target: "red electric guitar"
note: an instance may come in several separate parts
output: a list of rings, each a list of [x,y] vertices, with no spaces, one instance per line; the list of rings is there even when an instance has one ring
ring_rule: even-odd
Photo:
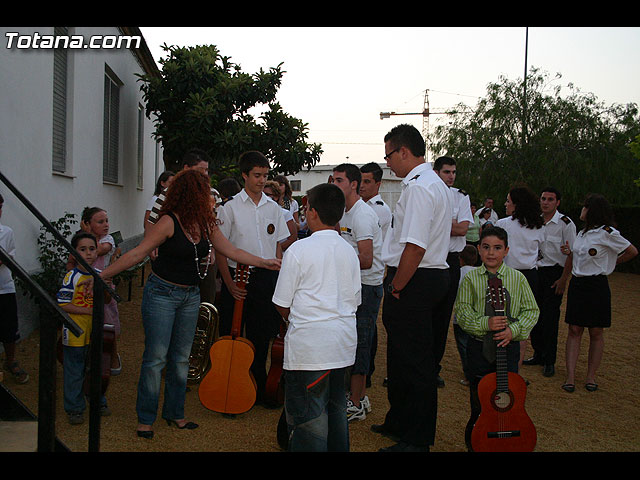
[[[478,386],[478,395],[481,406],[481,412],[472,430],[471,443],[474,452],[530,452],[534,450],[537,439],[537,434],[533,423],[527,414],[524,408],[526,392],[526,383],[521,376],[507,370],[507,360],[506,347],[496,346],[496,372],[488,374],[482,378]],[[491,303],[497,316],[505,315],[505,296],[502,281],[496,277],[489,280],[489,287],[491,298]]]

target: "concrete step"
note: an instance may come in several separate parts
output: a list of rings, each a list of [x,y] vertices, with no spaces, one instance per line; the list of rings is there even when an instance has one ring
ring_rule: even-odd
[[[38,428],[38,422],[33,420],[28,421],[0,421],[0,452],[33,452],[37,451]]]

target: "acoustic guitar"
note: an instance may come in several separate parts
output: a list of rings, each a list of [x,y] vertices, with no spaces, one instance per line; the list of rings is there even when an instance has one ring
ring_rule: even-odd
[[[255,349],[252,343],[241,336],[242,316],[244,300],[235,300],[231,331],[231,335],[220,337],[211,347],[209,352],[211,365],[210,369],[199,385],[199,397],[201,402],[206,408],[220,413],[231,414],[241,414],[251,409],[256,400],[256,383],[250,368],[254,359]],[[235,283],[240,288],[244,288],[248,282],[249,266],[239,264],[236,269]]]
[[[273,341],[271,348],[271,362],[269,372],[267,376],[265,387],[265,401],[268,405],[276,407],[283,405],[284,401],[284,387],[282,379],[284,352],[284,339],[286,332],[286,324],[281,319],[279,333]]]
[[[507,371],[507,358],[506,347],[496,346],[496,372],[485,375],[478,385],[478,395],[481,406],[481,412],[473,428],[471,438],[471,445],[474,452],[530,452],[534,450],[537,439],[535,427],[524,408],[526,393],[526,383],[519,374]],[[505,316],[505,296],[502,281],[497,277],[489,280],[490,300],[496,316]]]

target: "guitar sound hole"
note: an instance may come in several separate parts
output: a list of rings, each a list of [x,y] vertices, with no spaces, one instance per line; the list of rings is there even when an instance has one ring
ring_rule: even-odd
[[[510,392],[496,392],[493,397],[493,402],[495,409],[503,411],[509,409],[512,403],[512,398]]]

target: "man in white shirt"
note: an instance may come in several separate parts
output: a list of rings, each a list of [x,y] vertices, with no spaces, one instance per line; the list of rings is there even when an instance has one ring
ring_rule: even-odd
[[[357,340],[356,311],[360,302],[360,264],[354,249],[342,238],[334,228],[344,212],[345,204],[344,195],[336,185],[321,183],[307,192],[308,206],[306,216],[312,235],[293,243],[284,254],[282,266],[273,297],[273,302],[288,326],[284,342],[283,374],[285,389],[285,412],[288,428],[288,450],[293,451],[349,451],[349,435],[345,404],[345,370],[355,362]]]
[[[262,258],[282,258],[282,251],[279,242],[290,235],[281,207],[266,196],[263,191],[269,170],[269,162],[262,153],[254,151],[243,153],[239,160],[239,166],[244,182],[244,188],[218,210],[219,227],[224,236],[237,247]],[[239,288],[234,281],[236,262],[216,251],[216,261],[223,282],[220,297],[220,336],[226,335],[230,333],[235,300],[244,300],[243,311],[243,321],[246,328],[246,336],[253,344],[255,348],[254,361],[251,368],[257,387],[257,403],[262,403],[267,374],[266,363],[270,340],[278,333],[280,318],[271,300],[279,272],[254,267],[250,273],[246,290]]]
[[[441,362],[444,354],[449,327],[460,279],[460,254],[466,245],[466,236],[469,226],[474,220],[471,212],[470,199],[467,193],[454,186],[457,174],[456,160],[450,157],[442,156],[435,160],[433,169],[449,188],[453,197],[453,213],[450,236],[449,249],[447,260],[449,267],[450,280],[447,301],[442,309],[437,312],[439,320],[436,324],[435,336],[438,340],[437,344],[439,348],[436,352],[436,366],[438,374],[437,380],[439,387],[444,387],[445,383],[439,374],[441,370]]]
[[[359,191],[360,195],[366,204],[372,207],[380,219],[383,240],[391,221],[391,210],[382,198],[379,192],[383,175],[383,170],[376,162],[371,162],[360,167],[362,178]]]
[[[569,217],[558,212],[561,198],[560,192],[553,187],[545,187],[541,193],[540,202],[544,223],[542,228],[544,232],[544,241],[541,248],[543,255],[537,260],[537,265],[539,280],[540,315],[537,323],[531,332],[530,338],[534,353],[532,357],[523,361],[524,365],[543,365],[543,375],[549,377],[555,375],[555,367],[559,318],[563,294],[572,268],[571,257],[560,250],[564,246],[568,246],[570,251],[576,236],[576,226]]]
[[[496,222],[500,219],[497,213],[493,208],[494,202],[493,198],[489,197],[486,197],[484,201],[483,207],[479,209],[477,209],[476,213],[476,217],[483,209],[487,209],[487,208],[491,210],[491,212],[490,216],[487,221],[488,221],[493,225],[495,226]]]
[[[369,399],[366,395],[366,375],[370,372],[371,349],[373,334],[383,293],[384,265],[381,258],[382,234],[379,220],[375,211],[364,202],[359,193],[361,182],[361,173],[357,166],[347,163],[336,166],[333,170],[334,184],[342,190],[345,196],[345,211],[339,223],[341,236],[354,248],[360,262],[362,290],[362,302],[356,313],[358,337],[358,346],[355,363],[352,369],[350,383],[350,392],[347,404],[347,416],[350,421],[365,418],[367,412],[371,410]]]
[[[382,451],[427,451],[435,439],[437,408],[437,389],[435,361],[435,341],[433,333],[434,312],[446,298],[449,281],[447,258],[452,216],[452,196],[450,190],[425,161],[425,143],[419,131],[413,126],[404,124],[394,127],[385,137],[385,160],[395,175],[402,179],[402,192],[395,206],[392,221],[383,243],[383,260],[388,268],[384,281],[385,295],[382,316],[387,333],[387,362],[389,410],[382,425],[372,425],[373,432],[397,437],[400,442]]]
[[[379,192],[383,176],[383,171],[379,164],[374,162],[370,162],[360,167],[362,178],[360,189],[360,195],[367,205],[371,206],[378,216],[382,232],[382,237],[383,241],[391,221],[392,215],[391,210],[382,198]],[[374,327],[371,351],[370,368],[366,380],[366,388],[370,387],[371,383],[371,378],[375,370],[375,358],[377,351],[378,338],[377,331],[377,322]]]

